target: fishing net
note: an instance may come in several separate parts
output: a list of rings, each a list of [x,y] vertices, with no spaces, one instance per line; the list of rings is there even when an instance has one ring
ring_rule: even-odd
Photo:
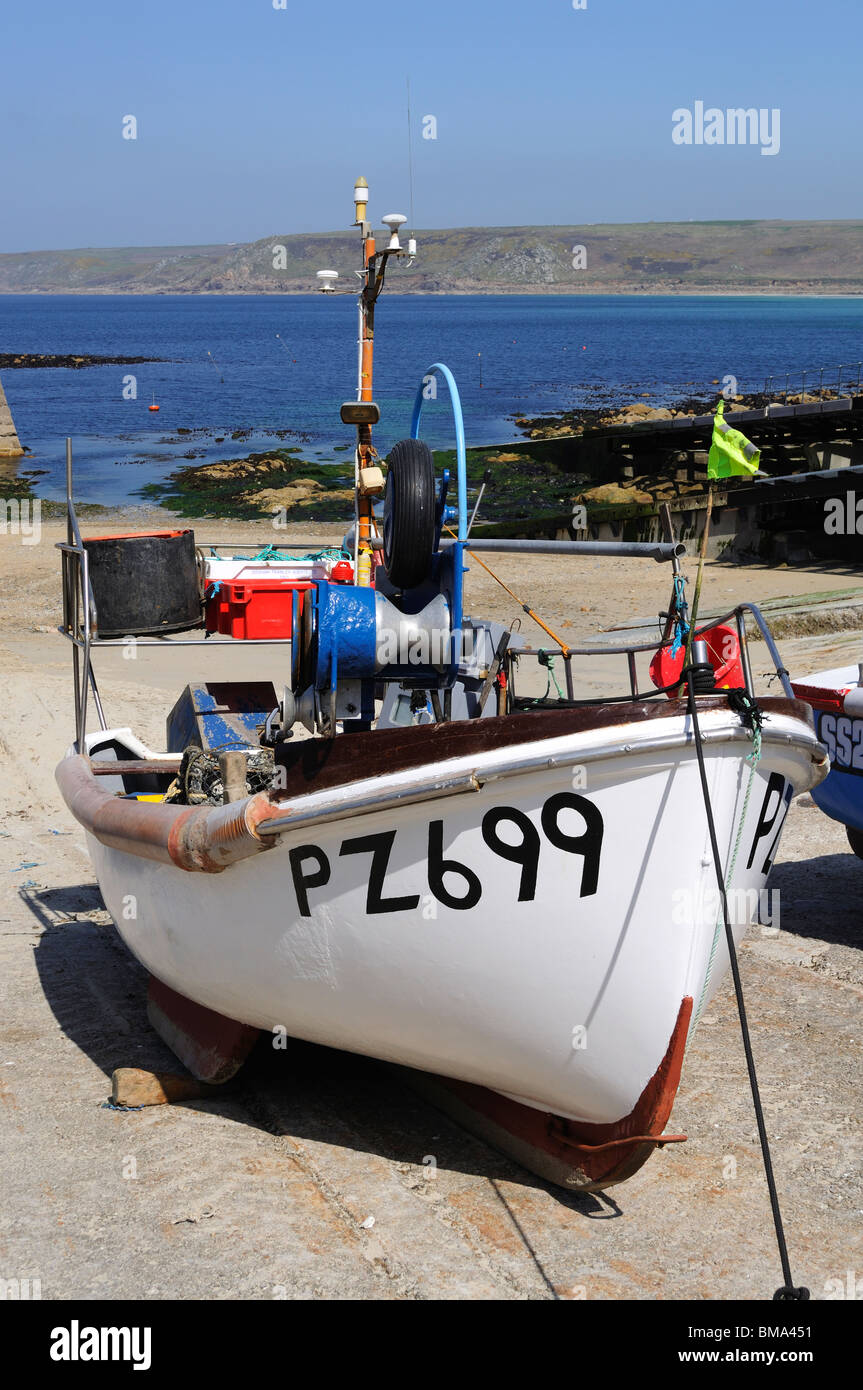
[[[224,800],[224,792],[219,764],[219,751],[204,750],[191,744],[184,751],[177,776],[168,788],[164,798],[165,803],[192,805],[221,805]],[[247,793],[251,795],[269,788],[274,780],[274,757],[271,749],[261,749],[249,754],[247,761],[246,781]]]

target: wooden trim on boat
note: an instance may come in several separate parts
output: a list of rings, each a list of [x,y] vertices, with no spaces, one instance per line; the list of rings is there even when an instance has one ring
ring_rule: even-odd
[[[160,760],[156,759],[141,759],[113,760],[106,758],[89,758],[90,770],[94,776],[118,776],[123,777],[160,775],[175,776],[180,772],[181,760],[179,754],[176,758]]]
[[[277,803],[311,790],[319,791],[428,764],[509,748],[514,745],[638,723],[686,717],[687,701],[662,699],[566,707],[560,710],[537,710],[502,717],[412,726],[401,729],[339,734],[335,737],[277,744],[275,758],[284,780],[274,799]],[[812,714],[805,703],[772,696],[758,701],[765,714],[798,718],[812,729]],[[730,710],[724,695],[698,697],[698,712]]]
[[[218,872],[277,843],[279,835],[299,827],[481,788],[485,781],[550,767],[685,748],[689,741],[679,728],[619,737],[594,747],[565,746],[571,736],[663,724],[686,715],[685,705],[677,701],[637,702],[547,710],[510,716],[354,734],[279,746],[277,764],[282,785],[277,791],[262,792],[230,804],[189,806],[130,800],[115,796],[101,785],[103,767],[115,773],[119,764],[75,755],[65,758],[55,773],[67,805],[83,827],[105,846],[191,871]],[[702,713],[726,713],[730,722],[703,733],[704,742],[749,741],[742,720],[735,723],[723,697],[707,697],[699,702]],[[791,716],[809,731],[813,749],[822,752],[812,733],[812,715],[807,704],[776,698],[759,702],[769,724],[763,737],[770,740],[769,715]],[[503,766],[471,767],[472,760],[497,752]],[[530,754],[531,745],[562,740],[557,752]],[[428,775],[410,783],[397,779],[418,768],[430,768]],[[440,763],[456,763],[448,775],[435,772]]]

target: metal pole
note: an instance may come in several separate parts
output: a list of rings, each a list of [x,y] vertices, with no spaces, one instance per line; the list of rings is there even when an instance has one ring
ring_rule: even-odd
[[[785,695],[790,699],[795,699],[796,697],[792,688],[788,671],[784,666],[772,635],[757,605],[747,602],[738,606],[737,612],[749,611],[753,616],[761,632],[762,636],[781,682]]]
[[[638,693],[637,674],[635,658],[635,654],[630,650],[627,654],[631,691],[633,696],[637,697]]]
[[[481,503],[487,483],[489,482],[492,471],[488,468],[484,474],[475,505],[468,523],[466,536],[469,536]]]
[[[554,555],[580,555],[637,558],[649,558],[659,562],[667,562],[686,553],[686,546],[681,542],[560,541],[521,539],[505,539],[497,540],[482,538],[466,541],[466,548],[473,552],[526,553]],[[444,541],[443,546],[450,546],[452,541]]]
[[[363,246],[363,286],[360,296],[361,345],[358,384],[358,401],[369,402],[373,401],[373,365],[375,301],[379,290],[375,261],[376,245],[370,222],[364,220],[360,223]],[[372,429],[371,423],[357,424],[357,455],[355,484],[357,533],[355,574],[357,585],[367,587],[371,584],[372,556],[370,541],[372,533],[373,505],[371,496],[361,488],[361,471],[373,464]]]
[[[74,693],[76,746],[79,752],[83,752],[81,689],[81,652],[78,644],[79,602],[83,601],[85,614],[87,610],[86,590],[82,591],[81,555],[80,548],[76,551],[78,558],[73,572],[71,557],[69,557],[70,572],[69,585],[71,632],[73,643],[73,679]],[[75,524],[72,498],[73,480],[72,438],[66,437],[67,540],[67,545],[80,547],[80,538]]]
[[[738,634],[738,638],[745,685],[748,694],[754,698],[754,689],[745,624],[745,618],[743,612],[738,610],[735,615]]]
[[[87,707],[87,700],[89,683],[91,630],[90,625],[90,612],[88,600],[89,584],[88,556],[85,549],[81,556],[84,613],[84,639],[82,652],[83,662],[83,677],[81,687],[80,728],[78,737],[79,747],[79,752],[83,753],[85,746]]]
[[[79,753],[83,751],[83,743],[81,733],[80,681],[80,670],[81,652],[77,640],[73,645],[73,676],[75,711],[75,728],[76,748]]]
[[[72,440],[67,436],[66,441],[66,480],[67,502],[67,542],[70,546],[74,543],[73,528],[72,494],[73,476]]]

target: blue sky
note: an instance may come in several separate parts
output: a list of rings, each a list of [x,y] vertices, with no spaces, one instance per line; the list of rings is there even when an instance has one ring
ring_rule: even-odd
[[[363,172],[373,189],[371,214],[408,209],[406,77],[413,88],[415,217],[417,227],[736,218],[857,218],[861,215],[858,92],[863,19],[862,0],[587,0],[587,9],[573,10],[572,0],[440,0],[364,7],[341,0],[290,0],[278,11],[271,0],[59,0],[9,2],[2,23],[0,251],[97,246],[243,241],[275,234],[340,228],[350,222],[353,178]],[[673,144],[672,112],[698,102],[717,107],[780,108],[782,145],[775,156],[762,155],[759,146]],[[132,113],[138,121],[138,139],[122,139],[122,118]],[[422,116],[436,116],[437,140],[421,139]]]

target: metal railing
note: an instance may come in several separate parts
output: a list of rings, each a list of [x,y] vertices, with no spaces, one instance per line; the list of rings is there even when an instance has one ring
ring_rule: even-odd
[[[821,399],[846,397],[852,398],[861,394],[861,379],[863,375],[863,360],[854,363],[828,367],[816,367],[767,376],[764,380],[764,393],[782,397],[783,403],[787,405],[789,393],[804,396],[808,393]]]
[[[72,643],[75,708],[76,749],[81,753],[85,747],[89,694],[91,690],[101,731],[108,728],[92,662],[93,647],[125,647],[128,638],[99,640],[96,610],[89,575],[88,554],[80,534],[72,493],[72,460],[71,441],[67,439],[67,541],[56,543],[61,555],[63,617],[59,632]],[[609,647],[562,647],[554,643],[544,648],[512,648],[512,655],[537,658],[549,655],[563,658],[568,701],[574,700],[573,657],[620,656],[626,657],[631,699],[655,697],[656,691],[639,692],[636,657],[663,645],[661,636],[646,643],[632,643]],[[745,601],[720,617],[713,616],[694,631],[693,638],[732,618],[736,623],[741,662],[747,694],[755,696],[746,633],[746,613],[751,615],[763,638],[787,698],[794,698],[789,676],[758,606]],[[676,543],[586,543],[510,542],[509,546],[551,551],[555,546],[565,553],[642,555],[660,561],[670,561],[675,574],[679,573],[679,552],[684,548]],[[208,641],[209,632],[198,638],[178,638],[174,636],[135,637],[136,647],[207,647],[222,651],[228,643]],[[291,646],[291,638],[244,639],[244,644],[265,647]],[[466,549],[494,549],[494,543],[468,542]],[[582,703],[603,703],[603,696],[593,696]],[[209,546],[211,550],[231,548],[227,542]]]
[[[75,711],[75,744],[77,751],[84,752],[89,698],[91,691],[100,727],[103,732],[108,728],[92,662],[93,647],[126,647],[129,638],[100,639],[95,601],[89,575],[89,556],[82,539],[73,499],[73,467],[71,438],[66,443],[67,542],[58,542],[56,548],[61,552],[62,623],[57,630],[72,643],[73,651],[73,672]],[[211,641],[209,631],[201,636],[187,639],[170,636],[134,637],[136,647],[196,647],[222,651],[229,642]],[[244,645],[277,647],[291,645],[291,638],[244,639]],[[214,551],[231,548],[228,543],[202,543]]]
[[[735,620],[745,688],[750,698],[755,696],[746,629],[746,613],[751,615],[765,643],[786,697],[795,699],[788,672],[785,667],[768,626],[758,606],[753,603],[744,602],[720,616],[712,616],[693,632],[693,641],[720,624]],[[577,657],[626,656],[631,698],[656,698],[656,690],[639,692],[635,657],[641,654],[656,652],[658,647],[664,645],[660,636],[647,643],[635,643],[616,646],[564,648],[553,644],[543,648],[512,648],[512,654],[517,657],[525,656],[538,658],[542,655],[560,656],[564,664],[568,699],[573,699],[572,658]],[[582,703],[602,703],[603,696],[593,696]]]

